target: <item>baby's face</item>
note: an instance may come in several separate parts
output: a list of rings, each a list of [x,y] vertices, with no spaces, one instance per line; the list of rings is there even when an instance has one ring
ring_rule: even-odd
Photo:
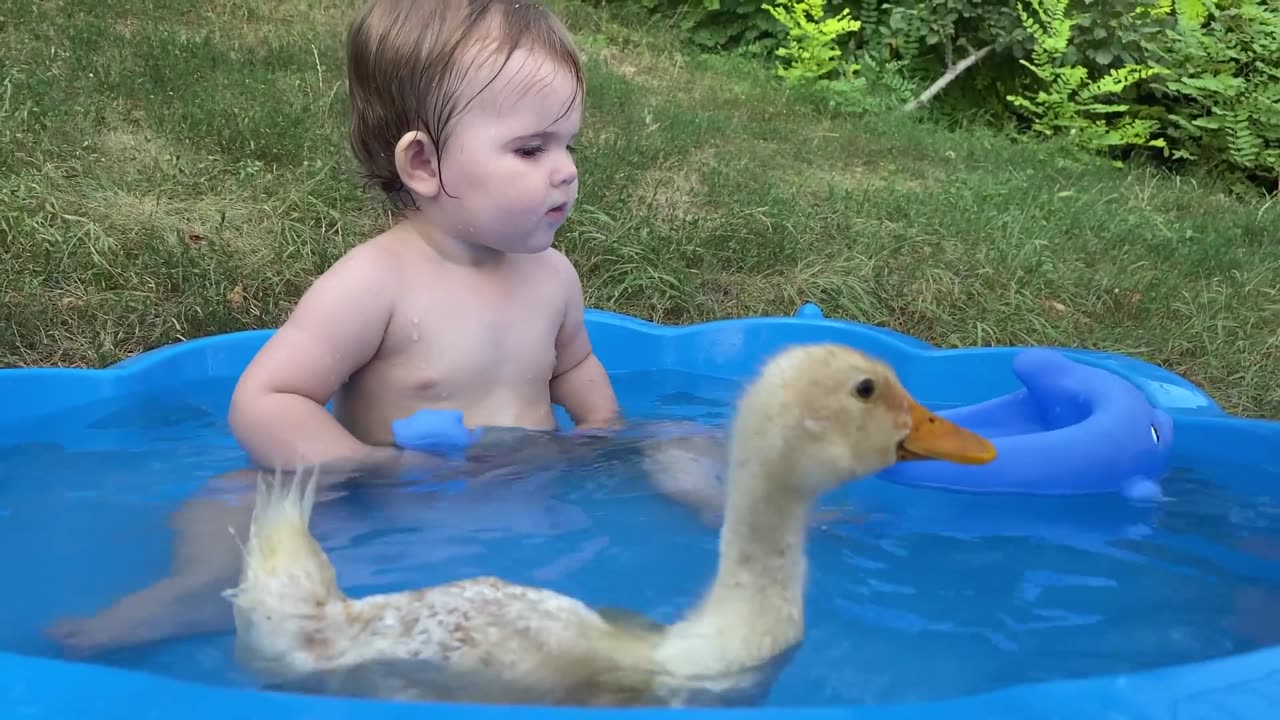
[[[577,168],[570,148],[581,126],[582,104],[572,74],[549,61],[522,49],[517,51],[498,75],[456,119],[446,143],[441,165],[444,191],[433,198],[433,218],[450,236],[510,253],[536,253],[551,246],[555,232],[567,217],[577,196]],[[477,88],[493,77],[493,64],[475,69],[461,98],[471,98]]]

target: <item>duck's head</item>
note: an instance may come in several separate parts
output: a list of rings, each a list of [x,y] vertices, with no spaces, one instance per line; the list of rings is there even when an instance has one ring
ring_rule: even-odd
[[[777,481],[801,483],[809,489],[820,492],[875,473],[899,461],[933,459],[970,464],[983,464],[995,458],[995,449],[988,440],[925,409],[903,388],[894,371],[885,363],[849,347],[837,344],[811,344],[791,347],[770,358],[739,402],[734,429],[735,456],[752,463],[763,461],[779,469]]]

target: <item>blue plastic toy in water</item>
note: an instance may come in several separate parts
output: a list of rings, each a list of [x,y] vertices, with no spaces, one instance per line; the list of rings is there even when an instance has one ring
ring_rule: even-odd
[[[480,430],[467,428],[463,421],[463,413],[457,410],[428,408],[392,422],[392,431],[397,447],[456,458],[472,443],[479,437]]]
[[[925,461],[898,464],[880,473],[881,478],[906,485],[927,486],[975,492],[996,492],[1052,495],[1118,492],[1137,500],[1160,499],[1160,482],[1169,468],[1174,426],[1168,414],[1150,404],[1139,388],[1110,372],[1074,361],[1051,349],[1028,349],[1013,357],[1013,371],[1025,388],[975,405],[941,411],[937,414],[990,438],[998,451],[995,461],[981,466]]]
[[[978,466],[930,461],[900,463],[880,473],[881,478],[897,483],[973,492],[1051,495],[1120,493],[1138,501],[1160,499],[1160,482],[1168,469],[1173,436],[1172,420],[1166,412],[1153,407],[1137,387],[1111,372],[1076,362],[1054,349],[1028,349],[1013,357],[1012,366],[1024,389],[973,405],[942,411],[938,414],[990,438],[998,451],[995,462]],[[393,423],[394,438],[400,447],[456,457],[484,431],[465,427],[460,411],[428,408]]]

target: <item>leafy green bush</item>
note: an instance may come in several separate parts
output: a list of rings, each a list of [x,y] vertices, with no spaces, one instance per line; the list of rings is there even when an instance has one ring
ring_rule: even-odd
[[[1017,109],[1031,118],[1034,131],[1047,135],[1067,134],[1078,145],[1091,150],[1107,150],[1112,148],[1147,145],[1164,148],[1165,140],[1151,137],[1158,124],[1153,119],[1130,117],[1131,104],[1108,101],[1142,80],[1167,71],[1151,65],[1127,64],[1113,68],[1100,78],[1089,81],[1089,70],[1086,66],[1064,62],[1078,18],[1067,14],[1066,0],[1026,0],[1034,14],[1019,6],[1020,18],[1035,44],[1031,59],[1019,61],[1037,78],[1039,87],[1034,94],[1011,94],[1007,98]]]
[[[772,49],[780,39],[780,27],[775,24],[772,17],[763,7],[761,0],[639,0],[640,5],[653,12],[677,17],[681,28],[694,44],[705,50],[722,50],[758,44],[764,49]],[[623,3],[630,4],[636,0],[619,0]]]
[[[782,60],[780,75],[822,88],[831,104],[858,111],[881,106],[886,98],[910,111],[930,103],[965,112],[980,111],[1035,134],[1068,136],[1085,148],[1108,152],[1155,148],[1168,162],[1198,164],[1273,190],[1280,175],[1280,3],[1268,0],[849,0],[640,0],[650,11],[679,17],[679,24],[700,47],[722,51],[752,52]]]
[[[1247,180],[1275,190],[1280,173],[1280,6],[1255,0],[1219,0],[1215,2],[1179,2],[1178,26],[1165,30],[1160,42],[1152,44],[1153,56],[1171,72],[1152,82],[1151,117],[1158,123],[1174,157],[1237,171]]]
[[[782,78],[790,82],[802,82],[826,79],[839,63],[842,53],[836,42],[837,38],[861,28],[860,22],[850,19],[847,7],[834,17],[826,17],[824,0],[784,0],[777,5],[763,5],[764,9],[787,29],[787,40],[775,50],[775,54],[787,61],[778,71]]]

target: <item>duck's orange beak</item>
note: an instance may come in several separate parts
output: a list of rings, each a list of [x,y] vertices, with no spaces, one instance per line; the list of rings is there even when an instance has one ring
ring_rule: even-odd
[[[912,419],[912,430],[899,446],[897,456],[899,461],[935,459],[965,464],[986,464],[996,457],[995,447],[986,438],[959,426],[929,411],[908,395],[905,400]]]

